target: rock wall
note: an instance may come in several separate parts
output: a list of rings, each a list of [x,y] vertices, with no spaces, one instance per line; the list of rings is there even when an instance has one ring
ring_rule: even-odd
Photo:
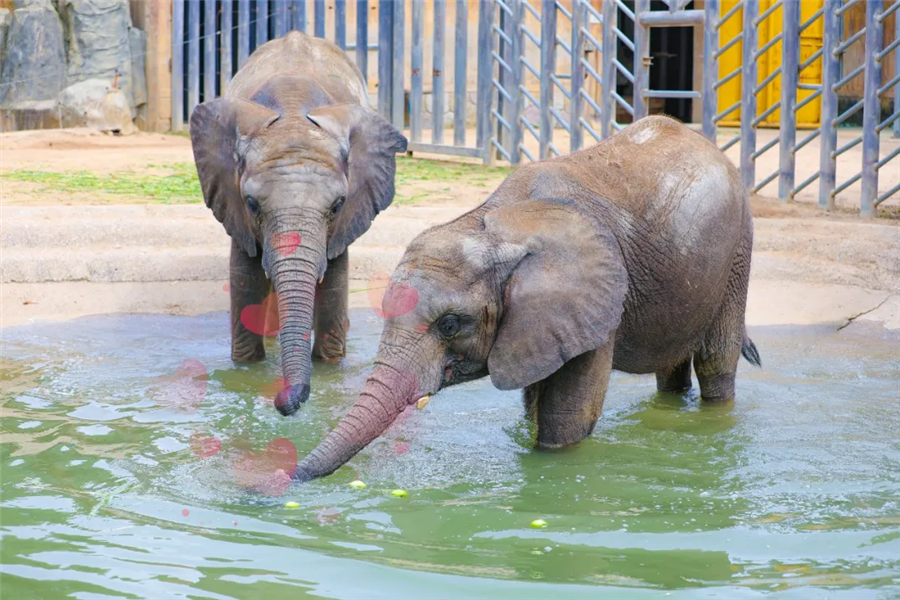
[[[14,0],[12,12],[0,8],[0,131],[67,126],[90,126],[125,134],[134,130],[132,121],[139,109],[148,100],[144,68],[146,34],[132,25],[128,0]],[[104,90],[105,97],[98,96],[98,90]],[[90,82],[87,87],[78,84]]]

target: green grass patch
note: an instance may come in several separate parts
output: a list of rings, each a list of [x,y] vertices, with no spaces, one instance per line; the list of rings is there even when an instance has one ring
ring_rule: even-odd
[[[55,172],[51,171],[17,170],[0,173],[0,179],[34,183],[40,186],[37,192],[54,192],[68,194],[81,194],[100,193],[115,196],[139,196],[151,202],[166,204],[182,204],[202,202],[202,195],[195,167],[192,163],[178,163],[170,165],[148,165],[163,172],[159,174],[124,172],[101,174],[85,171]]]
[[[493,180],[502,180],[512,173],[513,169],[509,167],[490,167],[478,165],[403,157],[397,157],[397,163],[396,182],[398,186],[408,182],[417,181],[434,181],[438,180],[452,182],[461,180],[469,182],[483,182]]]

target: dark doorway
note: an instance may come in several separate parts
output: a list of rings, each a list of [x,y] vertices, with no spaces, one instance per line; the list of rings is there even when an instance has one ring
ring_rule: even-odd
[[[650,49],[652,60],[650,72],[650,87],[654,90],[691,90],[693,86],[694,57],[693,53],[694,27],[677,27],[673,28],[651,28]],[[685,122],[691,122],[692,114],[692,99],[650,99],[650,114],[667,114]],[[618,10],[618,27],[629,39],[634,40],[634,22]],[[630,102],[633,97],[633,85],[618,73],[616,91]],[[633,53],[622,44],[618,43],[617,56],[619,61],[631,69],[634,63]],[[656,11],[668,10],[668,6],[660,0],[651,0],[651,10]],[[630,116],[621,109],[617,115],[618,122],[630,122]],[[634,11],[634,0],[624,0],[624,4]],[[694,2],[690,2],[685,9],[693,9]]]

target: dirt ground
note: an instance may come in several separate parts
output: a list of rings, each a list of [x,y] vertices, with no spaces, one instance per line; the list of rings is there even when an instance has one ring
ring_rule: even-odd
[[[223,292],[227,239],[196,197],[190,201],[197,206],[157,206],[145,214],[139,204],[161,204],[158,198],[98,193],[94,190],[60,192],[40,182],[12,180],[0,177],[2,326],[46,318],[70,318],[86,314],[130,311],[187,314],[227,308],[227,295]],[[842,202],[838,211],[825,214],[812,200],[787,203],[757,195],[751,203],[757,221],[748,323],[775,324],[831,322],[841,325],[867,318],[900,327],[900,222],[887,217],[868,222],[857,217],[851,205]],[[351,249],[353,286],[362,289],[374,273],[391,270],[407,242],[425,227],[448,220],[482,202],[508,174],[508,170],[468,169],[443,157],[444,162],[410,161],[401,164],[395,203]],[[34,131],[0,135],[0,174],[18,171],[86,173],[99,178],[125,173],[138,176],[163,175],[192,163],[191,143],[186,136],[141,133],[125,137],[114,137],[84,129]],[[198,232],[185,261],[209,265],[205,270],[174,270],[168,265],[180,255],[177,227]],[[84,230],[122,218],[120,229],[102,234],[102,241],[82,241]],[[96,266],[118,251],[132,263],[130,279],[121,268]],[[30,265],[40,263],[53,275],[34,277]],[[366,293],[352,295],[352,305],[366,305]]]

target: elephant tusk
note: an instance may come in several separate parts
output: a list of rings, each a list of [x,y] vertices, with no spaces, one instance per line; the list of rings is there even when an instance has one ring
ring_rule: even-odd
[[[321,284],[324,278],[324,272],[319,278],[317,283],[320,284]]]
[[[416,401],[416,407],[419,411],[420,410],[424,409],[427,405],[429,401],[431,396],[429,395],[425,395]]]

